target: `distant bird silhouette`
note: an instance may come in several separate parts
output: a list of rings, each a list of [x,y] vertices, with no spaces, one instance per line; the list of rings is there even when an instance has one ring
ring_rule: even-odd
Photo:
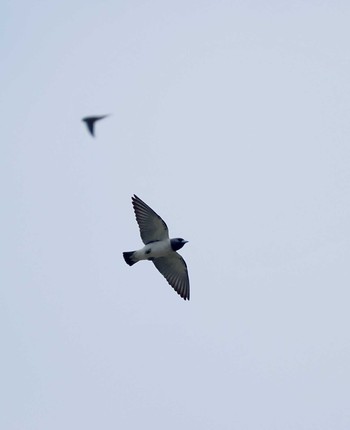
[[[89,131],[92,136],[95,136],[94,132],[94,128],[95,122],[105,118],[109,116],[109,114],[105,115],[97,116],[91,116],[85,117],[81,120],[84,122],[85,122],[87,127]]]

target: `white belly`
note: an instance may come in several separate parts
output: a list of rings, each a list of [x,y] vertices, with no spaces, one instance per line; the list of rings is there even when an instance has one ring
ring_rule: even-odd
[[[152,243],[146,245],[141,249],[137,251],[135,251],[135,257],[139,260],[151,259],[161,257],[168,254],[171,250],[170,239]]]

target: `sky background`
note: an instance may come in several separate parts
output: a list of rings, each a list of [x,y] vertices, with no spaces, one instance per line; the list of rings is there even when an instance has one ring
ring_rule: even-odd
[[[130,429],[348,430],[350,426],[350,290],[350,49],[350,5],[348,1],[224,1],[45,1],[3,0],[0,7],[1,98],[2,137],[0,164],[1,199],[0,402],[0,428],[5,430]],[[121,253],[142,246],[130,199],[134,192],[166,220],[172,237],[181,236],[190,242],[180,251],[188,264],[191,286],[191,302],[183,301],[148,261],[128,268]],[[95,139],[90,136],[81,120],[85,115],[113,114],[97,124]]]

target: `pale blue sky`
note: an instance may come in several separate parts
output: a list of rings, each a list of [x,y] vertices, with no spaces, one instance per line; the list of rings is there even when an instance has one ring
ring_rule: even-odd
[[[1,213],[1,284],[0,317],[1,351],[0,428],[5,430],[128,429],[349,430],[350,385],[349,294],[350,226],[350,5],[348,1],[134,1],[22,1],[1,2],[0,23],[2,141],[0,174],[3,206]],[[190,241],[180,252],[188,263],[191,285],[191,302],[183,302],[150,263],[144,261],[130,268],[123,261],[122,252],[142,246],[130,199],[134,192],[166,219],[171,234]],[[97,125],[96,140],[90,137],[80,119],[88,114],[113,114]]]

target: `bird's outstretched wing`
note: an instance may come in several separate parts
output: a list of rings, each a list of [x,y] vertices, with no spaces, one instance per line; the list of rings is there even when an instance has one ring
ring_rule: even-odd
[[[92,136],[96,136],[94,134],[94,128],[95,120],[86,120],[86,125],[89,131]]]
[[[156,241],[164,240],[169,238],[168,228],[164,220],[145,203],[135,195],[132,198],[132,202],[137,222],[139,226],[141,238],[144,244],[147,244]]]
[[[156,267],[178,294],[185,300],[190,300],[190,291],[189,278],[188,273],[187,266],[184,260],[177,252],[173,252],[167,256],[154,259],[153,262]]]

